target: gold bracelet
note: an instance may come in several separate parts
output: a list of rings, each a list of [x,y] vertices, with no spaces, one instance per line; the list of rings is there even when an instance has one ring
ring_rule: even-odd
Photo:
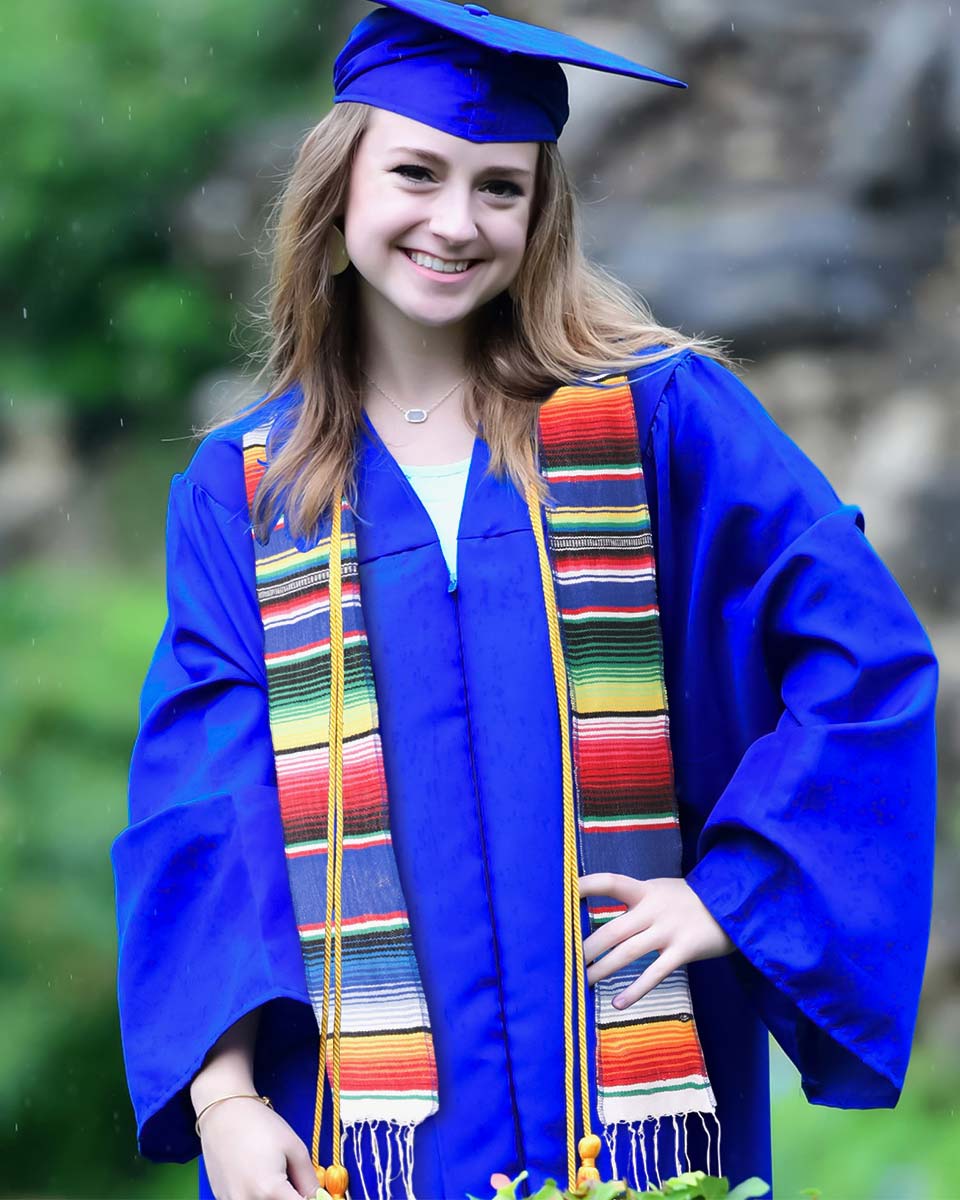
[[[198,1137],[200,1137],[199,1122],[201,1117],[208,1109],[221,1102],[229,1099],[238,1098],[250,1098],[258,1100],[269,1108],[274,1109],[272,1103],[269,1097],[265,1095],[253,1094],[236,1094],[219,1098],[204,1106],[197,1115],[195,1125],[195,1131]]]

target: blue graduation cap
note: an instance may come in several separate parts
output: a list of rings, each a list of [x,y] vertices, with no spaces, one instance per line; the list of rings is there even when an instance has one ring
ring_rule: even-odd
[[[355,101],[394,112],[473,142],[516,141],[553,142],[559,137],[569,114],[567,83],[560,62],[681,88],[687,84],[569,35],[496,15],[477,3],[458,4],[445,0],[382,0],[382,5],[357,24],[337,58],[334,69],[334,102]]]

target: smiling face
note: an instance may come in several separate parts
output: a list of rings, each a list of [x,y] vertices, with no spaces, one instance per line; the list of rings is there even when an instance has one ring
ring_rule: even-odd
[[[350,178],[343,227],[349,254],[358,274],[367,313],[389,319],[391,310],[419,324],[436,327],[461,324],[480,307],[510,286],[518,271],[527,242],[539,143],[473,143],[396,114],[374,107],[356,153]]]

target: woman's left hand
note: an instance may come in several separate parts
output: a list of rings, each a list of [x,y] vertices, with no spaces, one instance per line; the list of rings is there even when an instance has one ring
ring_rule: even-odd
[[[625,875],[605,872],[580,876],[580,897],[608,897],[625,903],[627,908],[588,936],[583,943],[588,982],[591,986],[632,962],[658,950],[660,954],[633,983],[614,998],[613,1005],[621,1010],[635,1003],[674,971],[693,961],[727,955],[736,947],[685,880],[678,878],[660,878],[642,881]],[[594,961],[607,951],[601,962]]]

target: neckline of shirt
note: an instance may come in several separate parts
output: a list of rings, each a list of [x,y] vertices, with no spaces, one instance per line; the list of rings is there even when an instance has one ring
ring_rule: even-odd
[[[439,477],[457,474],[469,468],[472,460],[472,455],[467,458],[450,463],[440,464],[416,465],[398,464],[401,470],[407,477],[414,476],[424,478]]]

